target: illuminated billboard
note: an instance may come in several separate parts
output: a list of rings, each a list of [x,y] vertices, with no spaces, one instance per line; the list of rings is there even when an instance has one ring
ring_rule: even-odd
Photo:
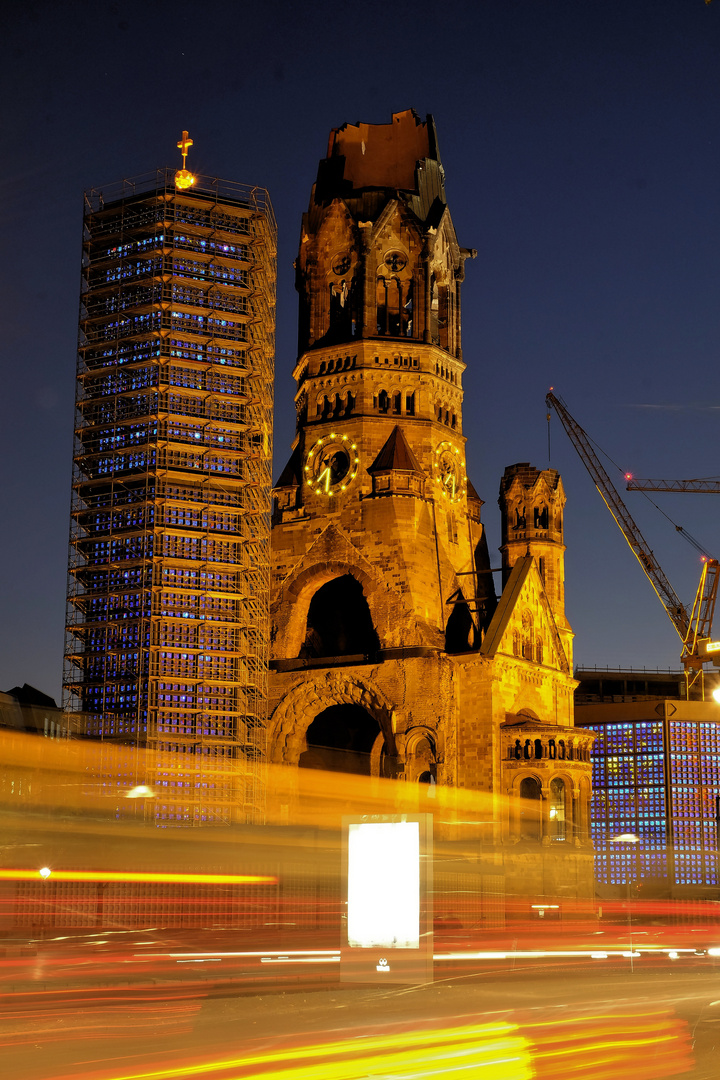
[[[347,910],[342,946],[341,977],[343,981],[364,982],[426,982],[432,980],[432,817],[424,815],[376,815],[343,819],[343,843]]]

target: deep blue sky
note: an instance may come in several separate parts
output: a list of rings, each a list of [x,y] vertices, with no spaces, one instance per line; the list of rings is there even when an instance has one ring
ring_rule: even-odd
[[[288,3],[90,2],[14,4],[4,15],[0,87],[4,106],[0,214],[2,307],[0,429],[4,490],[0,551],[0,690],[27,681],[60,700],[83,190],[178,162],[175,145],[184,127],[195,141],[190,164],[199,172],[269,188],[279,225],[275,475],[283,467],[294,431],[293,382],[297,306],[292,271],[302,214],[331,128],[347,121],[388,122],[392,112],[410,107],[436,118],[450,206],[461,245],[479,249],[464,285],[465,431],[468,440],[468,471],[482,499],[491,548],[499,544],[497,492],[503,468],[519,460],[548,465],[545,391],[552,384],[584,428],[619,464],[641,476],[684,478],[720,474],[717,433],[720,404],[720,3],[686,0],[477,0],[471,3]],[[579,664],[678,667],[679,640],[556,419],[552,422],[551,461],[566,485],[567,602]],[[691,602],[700,569],[694,552],[640,494],[627,493],[627,502],[682,600]],[[720,549],[720,497],[659,496],[663,509],[717,554]]]

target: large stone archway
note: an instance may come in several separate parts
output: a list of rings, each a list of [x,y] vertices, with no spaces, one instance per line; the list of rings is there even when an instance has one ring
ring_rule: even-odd
[[[393,706],[377,687],[365,685],[352,676],[344,676],[338,672],[322,676],[316,681],[307,680],[291,689],[279,703],[271,717],[269,743],[271,747],[271,760],[275,763],[298,766],[301,755],[308,750],[306,735],[309,727],[326,710],[339,705],[358,706],[377,722],[380,733],[371,754],[371,773],[379,776],[381,765],[381,752],[384,746],[385,758],[394,762],[397,756],[392,720]]]
[[[382,605],[378,604],[376,595],[381,585],[379,581],[364,570],[361,566],[330,560],[307,567],[289,582],[284,583],[282,591],[275,607],[286,614],[286,621],[278,623],[275,647],[276,655],[290,658],[299,656],[306,635],[308,611],[313,597],[323,586],[335,579],[348,575],[358,582],[369,610],[375,632],[382,642],[385,630]]]
[[[307,750],[300,754],[299,767],[370,776],[372,772],[372,755],[375,745],[382,736],[377,721],[360,705],[340,703],[330,706],[317,715],[306,731]]]

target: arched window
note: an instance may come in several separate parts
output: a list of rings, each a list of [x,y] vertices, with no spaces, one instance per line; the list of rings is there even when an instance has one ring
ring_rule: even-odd
[[[306,750],[300,754],[298,763],[300,768],[313,768],[328,771],[371,775],[371,753],[380,731],[379,723],[358,704],[337,704],[327,708],[317,715],[306,731]]]
[[[337,340],[352,335],[353,307],[354,279],[338,281],[333,280],[329,285],[329,334],[331,338]]]
[[[386,279],[381,276],[377,278],[376,289],[376,312],[377,334],[387,334],[387,286]]]
[[[523,755],[526,760],[528,760],[532,757],[531,750],[531,743],[530,739],[526,739],[524,743],[523,751]]]
[[[555,740],[551,738],[548,743],[548,757],[552,760],[556,760],[557,750]]]
[[[534,508],[534,528],[546,530],[548,527],[548,509],[544,506]]]
[[[542,759],[543,755],[543,748],[542,741],[540,738],[536,738],[534,743],[535,757],[537,759]]]
[[[376,286],[377,333],[381,335],[396,336],[408,336],[408,327],[412,320],[412,302],[411,283],[407,283],[404,291],[402,282],[398,278],[378,276]]]
[[[411,416],[415,416],[415,394],[406,394],[406,415]]]
[[[513,652],[516,657],[520,657],[522,653],[521,635],[519,630],[513,630]]]
[[[534,657],[534,648],[533,619],[530,611],[526,609],[522,615],[522,654],[524,659],[533,661]]]
[[[401,332],[403,336],[412,337],[413,333],[413,283],[412,280],[407,283],[402,310],[402,327]]]
[[[543,643],[542,639],[539,635],[536,637],[535,656],[536,661],[539,665],[543,663]]]
[[[430,339],[432,343],[439,344],[439,296],[438,287],[435,275],[431,276],[431,290],[429,319]]]
[[[566,745],[565,740],[561,739],[558,744],[559,749],[558,756],[560,760],[566,760]]]
[[[559,778],[554,778],[550,785],[549,819],[551,839],[563,841],[566,837],[566,789],[563,780]]]
[[[381,413],[387,413],[390,408],[390,396],[385,390],[381,390],[378,397],[378,408]]]
[[[446,626],[445,641],[445,651],[449,653],[464,653],[473,649],[475,641],[475,627],[469,606],[465,601],[455,603]]]
[[[526,840],[539,841],[542,837],[541,802],[541,788],[539,782],[534,777],[525,777],[520,783],[519,832],[521,838]]]
[[[577,804],[578,819],[575,823],[576,834],[582,839],[587,839],[588,833],[588,827],[590,816],[590,788],[589,781],[584,777],[580,779],[579,792],[579,796]]]
[[[406,765],[406,775],[417,778],[418,783],[434,786],[437,778],[437,756],[435,742],[431,737],[426,735],[409,744]]]

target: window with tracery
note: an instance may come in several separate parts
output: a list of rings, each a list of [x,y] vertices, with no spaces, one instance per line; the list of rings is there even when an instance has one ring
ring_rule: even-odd
[[[381,335],[396,336],[410,336],[412,332],[412,312],[413,308],[412,293],[412,281],[403,281],[396,277],[378,276],[376,286],[376,315],[377,333]]]

